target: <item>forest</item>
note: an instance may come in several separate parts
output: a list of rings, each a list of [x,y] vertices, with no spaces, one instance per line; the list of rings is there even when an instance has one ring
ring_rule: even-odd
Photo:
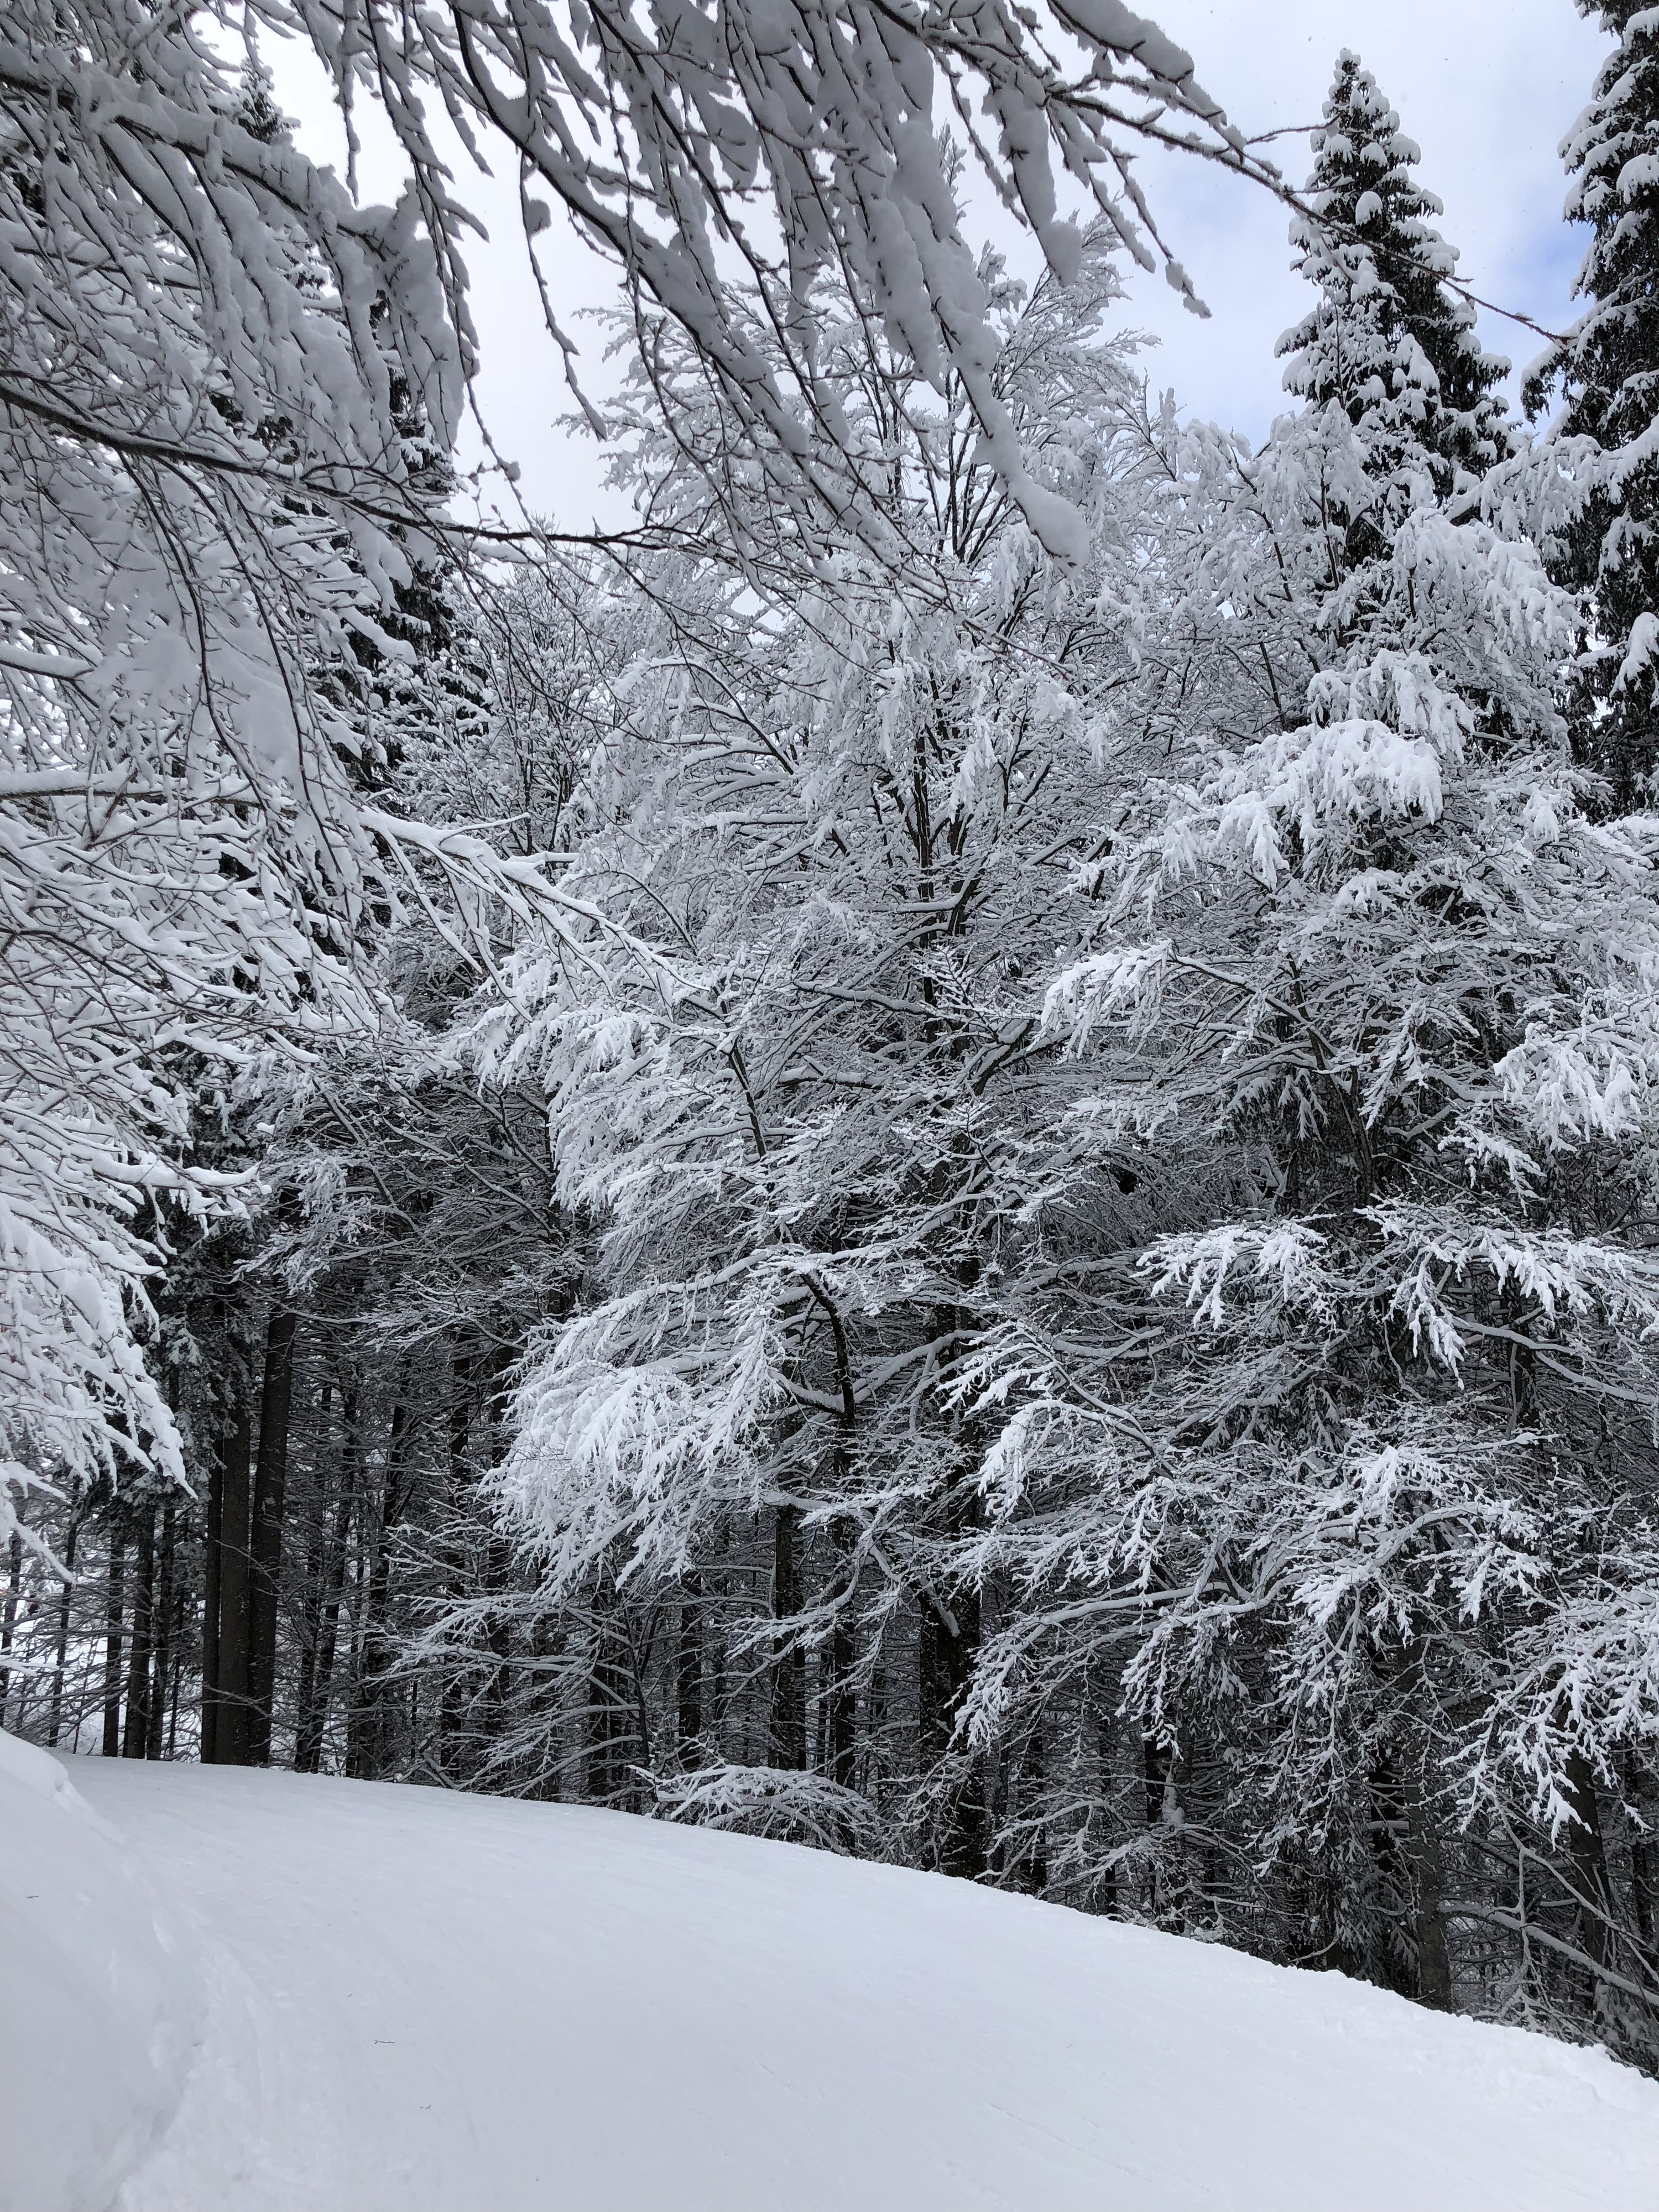
[[[585,5],[13,0],[0,21],[0,1413],[5,1729],[42,1747],[580,1802],[951,1875],[1659,2062],[1659,10],[1601,0],[1607,57],[1562,146],[1579,319],[1534,336],[1513,407],[1416,143],[1361,57],[1337,56],[1321,124],[1283,174],[1237,131],[1170,40],[1111,2]],[[1133,332],[1128,271],[1192,288],[1132,163],[1152,143],[1281,198],[1306,312],[1282,339],[1284,411],[1259,443],[1188,417]],[[513,176],[574,439],[597,440],[634,521],[606,532],[525,511],[474,401],[467,196],[446,131]],[[266,56],[287,35],[396,136],[408,188],[381,207],[303,151]],[[550,243],[567,222],[613,260],[615,400],[585,392]],[[1029,266],[977,240],[972,210],[994,188],[1031,246]]]

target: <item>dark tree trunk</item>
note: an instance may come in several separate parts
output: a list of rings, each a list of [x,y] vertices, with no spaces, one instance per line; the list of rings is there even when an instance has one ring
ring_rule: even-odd
[[[329,1494],[326,1477],[332,1383],[325,1378],[320,1395],[320,1444],[306,1528],[306,1546],[298,1623],[299,1659],[295,1693],[295,1769],[301,1771],[301,1746],[302,1734],[307,1732],[315,1699],[316,1674],[323,1607],[326,1599],[329,1553]]]
[[[1145,1788],[1145,1820],[1148,1830],[1155,1830],[1161,1825],[1170,1766],[1169,1747],[1155,1735],[1146,1735],[1143,1743],[1143,1761]]]
[[[979,1641],[980,1605],[975,1592],[966,1589],[954,1594],[949,1607],[930,1593],[923,1597],[919,1627],[919,1718],[923,1761],[935,1766],[949,1758],[957,1724],[971,1680]],[[939,1870],[969,1879],[981,1875],[987,1866],[981,1778],[971,1769],[948,1786],[938,1849]]]
[[[714,1594],[717,1604],[712,1618],[705,1617],[703,1632],[708,1680],[708,1722],[715,1758],[723,1759],[727,1754],[729,1723],[734,1693],[723,1602],[729,1592],[728,1578],[723,1573],[716,1578]],[[720,1533],[720,1552],[723,1560],[729,1556],[729,1532],[723,1521]]]
[[[153,1501],[146,1500],[136,1510],[136,1556],[125,1723],[122,1750],[127,1759],[143,1759],[148,1755],[150,1730],[155,1571],[155,1509]]]
[[[1378,1895],[1375,1926],[1360,1956],[1336,1954],[1331,1962],[1340,1970],[1360,1977],[1369,1973],[1408,1997],[1417,1994],[1415,1969],[1401,1962],[1399,1946],[1387,1939],[1409,1917],[1413,1929],[1412,1950],[1416,1950],[1414,1877],[1411,1863],[1407,1795],[1395,1754],[1385,1747],[1375,1760],[1370,1779],[1372,1851]]]
[[[270,1316],[264,1366],[258,1445],[252,1504],[248,1662],[249,1692],[249,1763],[268,1766],[270,1753],[296,1316],[290,1308],[278,1304]]]
[[[21,1594],[22,1553],[21,1534],[15,1529],[9,1536],[8,1549],[8,1576],[3,1609],[3,1624],[0,1628],[0,1654],[9,1654],[12,1648]],[[0,1720],[3,1720],[9,1704],[11,1668],[0,1667]]]
[[[109,1519],[109,1556],[106,1613],[106,1638],[102,1754],[110,1759],[119,1756],[121,1747],[122,1665],[125,1561],[125,1533],[123,1511],[118,1504],[112,1501]]]
[[[171,1692],[167,1727],[165,1757],[170,1761],[175,1758],[179,1710],[182,1677],[184,1672],[185,1599],[181,1589],[175,1595]]]
[[[490,1607],[485,1639],[495,1663],[483,1702],[483,1730],[488,1740],[497,1741],[506,1728],[512,1693],[512,1625],[507,1607]],[[501,1466],[509,1445],[508,1379],[518,1354],[511,1344],[501,1344],[494,1355],[489,1407],[489,1457],[492,1468]],[[507,1591],[511,1581],[512,1552],[507,1541],[498,1531],[491,1529],[487,1556],[487,1589],[491,1596]]]
[[[154,1653],[152,1672],[153,1686],[149,1701],[149,1725],[145,1756],[158,1761],[163,1755],[169,1685],[173,1677],[178,1635],[175,1595],[176,1548],[176,1505],[171,1498],[163,1507],[156,1591],[152,1614]]]
[[[1441,1838],[1430,1795],[1427,1760],[1419,1753],[1413,1759],[1405,1789],[1407,1856],[1411,1872],[1419,2002],[1435,2009],[1450,2010],[1453,2004],[1453,1982],[1443,1911],[1443,1879]]]
[[[866,1705],[862,1788],[864,1794],[875,1801],[880,1798],[886,1773],[886,1741],[889,1720],[890,1685],[887,1666],[878,1662],[872,1668],[868,1680]]]
[[[513,1692],[512,1626],[508,1607],[492,1604],[488,1615],[485,1639],[493,1662],[483,1705],[482,1719],[484,1736],[491,1742],[498,1741],[507,1727]],[[486,1563],[486,1589],[490,1597],[505,1595],[510,1585],[512,1557],[510,1544],[497,1532],[492,1531],[489,1540]]]
[[[1430,1644],[1420,1637],[1409,1644],[1386,1646],[1378,1655],[1381,1680],[1392,1686],[1399,1705],[1391,1746],[1380,1765],[1381,1807],[1390,1811],[1397,1805],[1404,1832],[1404,1856],[1410,1892],[1408,1936],[1414,1957],[1416,1999],[1431,2008],[1451,2009],[1454,2002],[1453,1976],[1446,1931],[1442,1838],[1437,1813],[1433,1683],[1429,1667]]]
[[[295,1771],[312,1773],[319,1771],[332,1684],[351,1522],[358,1490],[360,1457],[357,1395],[354,1386],[343,1391],[342,1405],[343,1434],[339,1488],[330,1540],[324,1559],[324,1578],[313,1668],[307,1697],[301,1701],[296,1719]]]
[[[1026,1747],[1022,1775],[1020,1796],[1024,1806],[1040,1808],[1046,1791],[1046,1745],[1040,1721]],[[1023,1859],[1026,1887],[1031,1894],[1040,1897],[1046,1893],[1048,1883],[1047,1834],[1044,1827],[1035,1827],[1024,1848]]]
[[[388,1760],[386,1676],[393,1655],[387,1628],[391,1560],[391,1537],[407,1501],[404,1486],[408,1431],[407,1407],[400,1401],[393,1408],[386,1458],[384,1488],[362,1616],[354,1706],[349,1734],[348,1767],[352,1775],[370,1779],[383,1771]]]
[[[856,1697],[851,1678],[855,1659],[854,1641],[844,1613],[838,1615],[827,1647],[827,1678],[823,1695],[824,1709],[825,1766],[830,1778],[839,1785],[851,1790],[854,1784],[856,1767]]]
[[[801,1608],[799,1553],[799,1510],[785,1504],[775,1509],[772,1614],[779,1625],[774,1662],[770,1720],[771,1765],[787,1771],[804,1771],[807,1766],[805,1652],[793,1639],[793,1623]]]
[[[610,1607],[603,1596],[596,1605],[593,1660],[589,1693],[586,1794],[592,1802],[614,1804],[623,1796],[627,1781],[625,1748],[633,1733],[631,1674],[619,1648],[619,1641],[606,1616]]]
[[[1098,1803],[1091,1814],[1091,1825],[1097,1815],[1109,1835],[1115,1829],[1116,1818],[1118,1732],[1115,1711],[1115,1692],[1108,1692],[1096,1706],[1094,1712]],[[1109,1864],[1099,1881],[1097,1893],[1102,1911],[1108,1917],[1116,1917],[1120,1903],[1117,1864]]]
[[[1629,1825],[1630,1890],[1632,1912],[1638,1937],[1644,1946],[1652,1946],[1656,1932],[1655,1924],[1652,1831],[1650,1824],[1644,1824],[1642,1808],[1644,1791],[1641,1763],[1633,1746],[1625,1754],[1624,1796],[1635,1817]]]
[[[1611,1966],[1613,1949],[1613,1906],[1595,1773],[1583,1751],[1575,1748],[1565,1761],[1563,1772],[1564,1791],[1573,1818],[1564,1828],[1562,1838],[1576,1900],[1576,1945],[1595,1970],[1589,1996],[1591,2005],[1599,2008],[1606,1995],[1601,1971]]]
[[[447,1592],[452,1602],[459,1603],[468,1593],[468,1537],[470,1520],[465,1506],[471,1486],[470,1449],[475,1363],[469,1353],[461,1351],[453,1357],[447,1426],[449,1534]],[[440,1770],[451,1780],[462,1778],[462,1718],[465,1700],[465,1677],[460,1666],[453,1664],[445,1680],[440,1701],[438,1720]]]
[[[251,1409],[245,1388],[224,1447],[222,1491],[219,1591],[218,1689],[215,1742],[216,1763],[244,1765],[250,1763],[249,1693],[250,1562],[249,1523],[252,1442]]]
[[[59,1595],[54,1671],[49,1723],[48,1744],[54,1748],[58,1743],[62,1729],[68,1647],[70,1625],[74,1567],[80,1529],[79,1516],[71,1511],[68,1524],[62,1562],[66,1573]]]
[[[220,1662],[220,1634],[224,1462],[222,1434],[215,1437],[212,1448],[204,1528],[202,1686],[199,1757],[203,1764],[217,1763],[216,1735],[221,1701]]]
[[[1178,1808],[1178,1784],[1176,1748],[1155,1735],[1148,1734],[1143,1739],[1143,1764],[1146,1826],[1149,1838],[1158,1838],[1147,1857],[1147,1911],[1156,1916],[1168,1911],[1177,1892],[1178,1871],[1170,1866],[1167,1843]]]
[[[701,1740],[702,1727],[702,1656],[701,1612],[702,1593],[701,1577],[692,1573],[684,1578],[682,1587],[676,1658],[678,1751],[681,1765],[688,1770],[701,1764]]]
[[[977,1662],[981,1632],[981,1603],[977,1591],[966,1586],[946,1594],[923,1588],[918,1641],[918,1714],[923,1763],[936,1769],[948,1759],[938,1843],[939,1871],[969,1878],[982,1875],[988,1864],[983,1764],[952,1746]],[[970,1475],[983,1446],[972,1425],[950,1416],[957,1478],[941,1502],[943,1532],[948,1539],[957,1539],[979,1524],[980,1496]],[[933,1328],[941,1339],[973,1328],[972,1316],[954,1306],[934,1309]],[[975,1268],[968,1263],[963,1283],[970,1282]]]

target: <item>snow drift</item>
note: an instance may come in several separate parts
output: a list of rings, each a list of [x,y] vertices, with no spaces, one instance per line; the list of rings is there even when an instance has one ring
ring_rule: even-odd
[[[177,2109],[197,2023],[198,1973],[173,1923],[114,1830],[95,1815],[55,1759],[8,1735],[0,1738],[0,2207],[6,2212],[106,2212],[121,2181],[149,2151]]]
[[[1380,1990],[937,1878],[603,1812],[254,1771],[75,1761],[76,1786],[126,1840],[120,1851],[71,1790],[42,1785],[43,1758],[8,1748],[6,1887],[33,1892],[33,1948],[9,1949],[7,2090],[29,2074],[5,2127],[6,2212],[1650,2212],[1659,2193],[1659,2087],[1596,2053],[1422,2011]],[[133,1867],[149,1866],[194,1928],[204,2036],[175,2118],[147,2158],[143,2149],[175,2094],[190,2014]],[[119,2081],[125,2128],[96,2133]]]

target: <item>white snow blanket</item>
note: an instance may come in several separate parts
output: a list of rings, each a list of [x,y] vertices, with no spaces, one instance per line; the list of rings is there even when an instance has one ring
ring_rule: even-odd
[[[7,1954],[5,1997],[45,2097],[9,2117],[3,2143],[10,2212],[1652,2212],[1659,2201],[1659,2087],[1596,2053],[1425,2012],[1378,1990],[935,1878],[600,1812],[278,1774],[76,1760],[75,1786],[125,1838],[125,1866],[96,1830],[105,1856],[13,1908],[42,1911],[34,1948]],[[166,1885],[192,1934],[206,2017],[177,2115],[153,2144],[171,2093],[146,2000],[134,2003],[133,1961],[156,1959],[136,1868]],[[94,2135],[107,2105],[129,2109],[126,2132],[74,2167],[49,2155],[66,2127]],[[117,1971],[101,1995],[83,1974],[65,2005],[51,1994],[58,1966],[109,1952]],[[49,1796],[24,1791],[24,1826],[88,1820]],[[161,2041],[172,2051],[195,2033],[183,2010]],[[8,1806],[4,1881],[21,1861]],[[133,2167],[118,2197],[111,2178],[117,2150]]]
[[[149,2154],[176,2112],[199,2025],[200,1971],[132,1850],[88,1806],[57,1759],[0,1734],[0,2205],[5,2212],[106,2212],[123,2180]]]

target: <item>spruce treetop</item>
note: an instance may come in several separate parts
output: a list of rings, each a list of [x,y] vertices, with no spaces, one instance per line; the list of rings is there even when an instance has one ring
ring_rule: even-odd
[[[1594,304],[1528,383],[1541,397],[1547,380],[1558,374],[1565,384],[1570,430],[1592,434],[1606,448],[1628,444],[1659,415],[1659,9],[1613,0],[1599,10],[1603,27],[1620,39],[1598,75],[1592,99],[1562,142],[1561,152],[1571,181],[1564,210],[1567,221],[1591,223],[1594,230],[1573,292]]]
[[[1316,405],[1339,402],[1366,439],[1381,473],[1427,459],[1438,491],[1449,493],[1460,475],[1480,475],[1510,450],[1504,403],[1497,392],[1509,363],[1481,349],[1473,307],[1446,288],[1458,257],[1430,222],[1443,207],[1413,176],[1421,149],[1401,128],[1399,116],[1354,53],[1342,52],[1314,145],[1316,159],[1306,194],[1316,220],[1297,216],[1291,227],[1296,267],[1322,295],[1317,307],[1279,341],[1286,389]]]
[[[1650,784],[1659,749],[1659,9],[1611,0],[1599,9],[1602,27],[1620,42],[1600,69],[1591,100],[1561,143],[1570,183],[1564,211],[1568,221],[1589,223],[1593,233],[1573,289],[1589,306],[1576,325],[1529,373],[1523,396],[1529,415],[1540,414],[1558,386],[1566,404],[1552,429],[1551,447],[1561,453],[1579,494],[1571,520],[1549,548],[1561,580],[1593,592],[1600,649],[1589,670],[1583,750],[1610,778],[1616,803],[1629,803]]]

